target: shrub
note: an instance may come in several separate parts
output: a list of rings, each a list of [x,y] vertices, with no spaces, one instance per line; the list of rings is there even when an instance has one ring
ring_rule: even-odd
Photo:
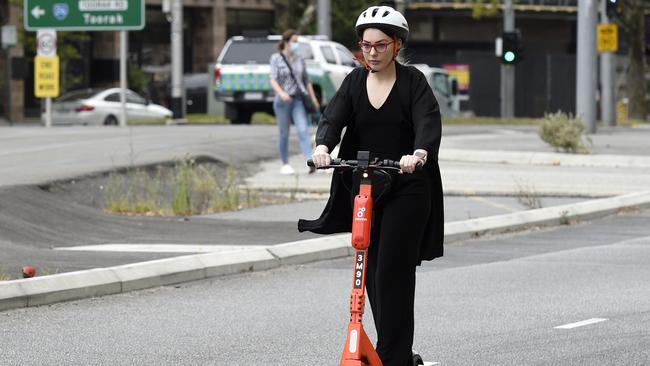
[[[574,153],[589,153],[588,145],[591,145],[591,140],[585,134],[585,127],[581,120],[573,117],[571,114],[566,114],[560,111],[556,113],[550,113],[546,114],[543,122],[538,132],[541,139],[555,148],[559,151]]]

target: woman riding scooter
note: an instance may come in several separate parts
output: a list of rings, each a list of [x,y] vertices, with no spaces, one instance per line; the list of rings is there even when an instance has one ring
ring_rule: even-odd
[[[311,158],[317,167],[330,165],[333,148],[341,142],[338,158],[355,159],[358,150],[370,151],[373,158],[396,160],[400,162],[401,174],[395,174],[390,191],[382,193],[381,201],[375,206],[368,258],[366,287],[378,336],[376,348],[384,366],[411,365],[414,328],[414,303],[416,267],[424,260],[430,260],[443,255],[443,211],[442,186],[437,159],[441,135],[441,121],[438,104],[423,74],[414,67],[403,65],[395,60],[409,35],[408,23],[402,14],[388,6],[372,6],[359,15],[356,26],[364,67],[355,69],[347,76],[321,117],[316,136],[316,147]],[[311,221],[299,220],[299,230],[325,234],[347,232],[351,230],[352,198],[346,188],[353,186],[348,175],[333,174],[329,200],[319,219]],[[346,131],[342,141],[340,137],[344,127]],[[423,169],[415,171],[418,164],[423,165]]]

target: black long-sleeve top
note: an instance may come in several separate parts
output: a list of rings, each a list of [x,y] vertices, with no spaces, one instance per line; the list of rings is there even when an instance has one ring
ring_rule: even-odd
[[[424,168],[431,191],[431,212],[423,240],[420,246],[420,261],[427,260],[442,256],[444,233],[442,186],[437,159],[441,135],[441,121],[438,104],[423,74],[415,68],[396,63],[396,81],[387,99],[378,110],[369,103],[366,88],[367,71],[362,68],[355,69],[348,75],[322,115],[316,135],[316,145],[326,145],[331,152],[340,141],[339,157],[345,159],[355,159],[358,150],[367,150],[379,157],[397,160],[403,155],[410,154],[416,149],[423,149],[428,152],[427,161]],[[312,221],[300,220],[298,224],[298,230],[326,234],[351,231],[352,207],[348,192],[344,188],[343,176],[334,173],[330,190],[330,198],[320,218]],[[341,142],[341,131],[347,126],[345,135]]]

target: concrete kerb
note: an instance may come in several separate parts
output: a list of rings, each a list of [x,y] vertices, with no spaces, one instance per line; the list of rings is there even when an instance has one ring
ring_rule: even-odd
[[[523,229],[527,227],[568,224],[572,220],[583,220],[601,217],[616,213],[625,209],[650,207],[650,191],[646,191],[576,203],[531,210],[449,223],[445,224],[445,239],[446,243],[484,235],[490,233],[495,234]]]
[[[28,307],[58,302],[120,293],[129,291],[252,271],[265,270],[288,264],[296,264],[345,257],[352,254],[349,233],[277,245],[266,248],[258,248],[245,251],[198,254],[104,268],[59,274],[34,278],[0,282],[0,311],[17,308]],[[451,242],[487,234],[519,230],[533,226],[559,225],[574,220],[582,220],[605,216],[625,209],[650,207],[650,191],[646,191],[579,203],[449,223],[445,225],[445,242]]]

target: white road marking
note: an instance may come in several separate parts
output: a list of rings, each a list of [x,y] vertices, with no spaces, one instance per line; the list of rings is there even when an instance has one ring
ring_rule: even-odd
[[[572,329],[578,327],[589,325],[605,321],[609,320],[608,319],[602,318],[593,318],[582,321],[573,323],[571,323],[554,327],[556,329]]]
[[[257,245],[210,245],[156,244],[103,244],[99,245],[78,246],[68,247],[60,247],[54,248],[55,250],[76,251],[111,252],[135,252],[158,253],[205,253],[238,251],[265,248],[269,246]]]
[[[423,366],[428,366],[437,365],[440,363],[436,362],[427,362],[425,361]]]

